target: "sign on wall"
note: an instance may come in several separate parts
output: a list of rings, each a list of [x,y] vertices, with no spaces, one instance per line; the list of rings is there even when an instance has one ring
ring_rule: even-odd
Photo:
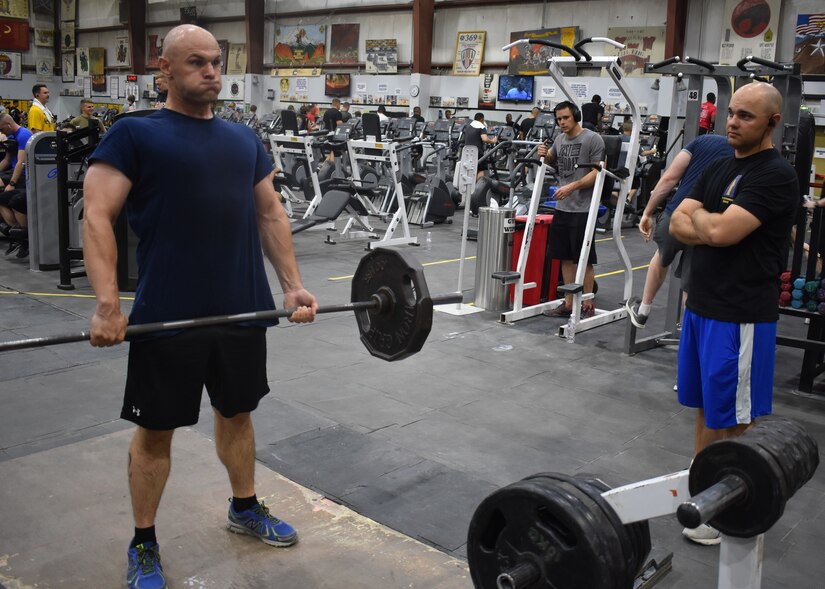
[[[93,47],[88,49],[89,55],[89,64],[90,74],[92,78],[92,91],[93,95],[106,95],[107,83],[105,73],[105,48],[99,47]]]
[[[397,73],[397,39],[381,39],[379,40],[366,40],[366,73]]]
[[[480,74],[483,57],[486,35],[485,31],[476,31],[472,32],[457,32],[453,69],[453,75],[476,76]]]
[[[246,73],[247,65],[247,53],[246,44],[229,43],[229,53],[227,67],[227,75],[242,75]]]
[[[35,28],[35,46],[44,47],[54,47],[54,30],[51,28]]]
[[[89,48],[85,48],[78,47],[76,50],[76,76],[85,77],[89,76],[90,74]]]
[[[552,57],[563,53],[558,49],[542,45],[520,44],[510,48],[508,74],[513,75],[546,75],[548,71],[548,60]],[[556,42],[571,47],[579,40],[579,27],[562,27],[557,28],[529,31],[511,32],[510,37],[511,42],[521,39],[543,39]]]
[[[116,33],[115,60],[115,66],[129,66],[130,64],[129,35],[127,31],[121,31]]]
[[[353,64],[358,63],[358,51],[360,31],[360,24],[356,23],[354,24],[332,24],[330,36],[330,51],[329,62],[339,64]]]
[[[75,21],[62,21],[61,26],[60,38],[61,44],[61,51],[75,50]]]
[[[76,0],[61,0],[60,7],[60,17],[61,21],[76,21]]]
[[[61,61],[61,78],[62,82],[75,82],[75,55],[74,51],[69,53],[63,53]]]
[[[29,48],[29,24],[25,21],[6,19],[0,19],[0,49],[27,51]]]
[[[496,104],[496,94],[498,86],[498,74],[486,74],[479,76],[479,85],[478,108],[495,108]]]
[[[15,80],[22,80],[22,54],[17,52],[0,51],[0,79]]]
[[[38,57],[36,64],[36,76],[38,81],[45,82],[51,82],[54,75],[54,59],[51,57]]]
[[[774,61],[781,0],[726,0],[720,50],[719,63],[725,65],[735,64],[741,59],[750,55]]]
[[[4,0],[0,2],[0,17],[5,17],[19,19],[24,19],[28,20],[29,16],[29,4],[28,0]]]
[[[275,28],[274,63],[276,67],[293,66],[322,66],[326,60],[326,25],[282,25]]]
[[[800,64],[801,74],[825,74],[825,12],[816,14],[798,14],[797,21],[793,62]]]
[[[639,76],[644,74],[645,64],[658,62],[664,60],[665,27],[608,27],[607,32],[607,37],[625,45],[625,49],[619,49],[609,45],[604,45],[604,51],[606,55],[615,55],[621,58],[623,72],[629,76]]]

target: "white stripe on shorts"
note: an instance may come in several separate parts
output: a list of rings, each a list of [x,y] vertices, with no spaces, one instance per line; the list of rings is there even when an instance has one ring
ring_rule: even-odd
[[[751,424],[751,371],[753,359],[754,343],[754,323],[744,323],[740,325],[740,344],[738,362],[738,379],[736,393],[736,419],[738,424]]]

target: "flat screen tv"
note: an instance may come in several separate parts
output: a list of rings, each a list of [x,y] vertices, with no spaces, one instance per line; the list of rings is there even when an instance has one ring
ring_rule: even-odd
[[[534,80],[533,76],[504,75],[499,75],[498,101],[523,102],[533,102]]]
[[[350,96],[350,74],[326,74],[325,79],[325,96]]]

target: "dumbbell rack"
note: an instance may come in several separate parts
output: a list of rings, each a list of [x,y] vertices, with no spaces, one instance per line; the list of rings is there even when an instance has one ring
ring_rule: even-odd
[[[777,345],[802,349],[804,353],[797,389],[800,393],[822,398],[822,396],[813,392],[814,379],[825,371],[825,315],[804,309],[795,309],[791,307],[779,307],[779,314],[808,321],[806,337],[802,338],[777,334]],[[805,281],[814,280],[817,274],[816,269],[817,260],[825,246],[825,221],[823,209],[818,207],[814,211],[810,226],[810,239],[807,264],[804,270]],[[791,273],[792,280],[803,274],[803,248],[807,234],[807,215],[803,212],[796,221],[797,232],[792,254]]]

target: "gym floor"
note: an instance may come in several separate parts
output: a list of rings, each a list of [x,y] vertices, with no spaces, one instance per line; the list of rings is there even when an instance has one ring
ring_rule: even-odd
[[[360,344],[351,314],[321,315],[313,325],[282,325],[268,332],[270,392],[255,414],[259,493],[275,513],[298,526],[302,541],[292,549],[272,549],[250,538],[230,534],[223,528],[229,484],[212,448],[212,415],[205,394],[200,423],[175,435],[173,470],[159,514],[158,533],[171,587],[271,587],[288,578],[288,586],[312,588],[471,588],[466,561],[466,532],[475,507],[495,489],[537,472],[592,473],[614,486],[687,468],[692,454],[694,413],[679,406],[675,396],[676,348],[661,348],[630,357],[623,353],[624,321],[579,334],[572,345],[555,335],[559,322],[540,316],[510,326],[497,323],[498,313],[486,312],[463,316],[436,313],[429,341],[418,355],[393,364],[372,358]],[[99,350],[82,343],[0,354],[0,587],[122,587],[126,548],[132,529],[125,470],[131,425],[118,419],[126,367],[127,346]],[[57,289],[57,273],[31,273],[24,262],[0,259],[0,341],[84,330],[95,304],[84,278],[71,294]],[[824,587],[825,468],[789,501],[783,517],[766,536],[763,588]],[[324,245],[324,230],[296,235],[296,249],[305,284],[324,305],[349,300],[349,279],[364,251],[363,241]],[[694,545],[683,539],[675,516],[651,521],[654,551],[673,554],[673,569],[657,586],[683,589],[716,586],[719,549]],[[777,350],[774,413],[799,420],[825,448],[825,403],[793,394],[803,352],[781,347]],[[431,230],[432,249],[411,248],[424,266],[431,293],[456,290],[461,219],[454,224],[413,230],[421,239]],[[616,250],[599,235],[599,308],[617,306],[624,284]],[[640,294],[653,246],[644,243],[635,228],[622,232],[634,269],[634,294]],[[665,289],[661,292],[646,332],[655,332],[664,321]],[[799,319],[781,318],[779,333],[802,336],[805,328]],[[471,302],[475,260],[470,258],[465,269],[465,298]],[[476,243],[470,242],[467,255],[475,256]],[[278,283],[269,271],[278,303]]]

